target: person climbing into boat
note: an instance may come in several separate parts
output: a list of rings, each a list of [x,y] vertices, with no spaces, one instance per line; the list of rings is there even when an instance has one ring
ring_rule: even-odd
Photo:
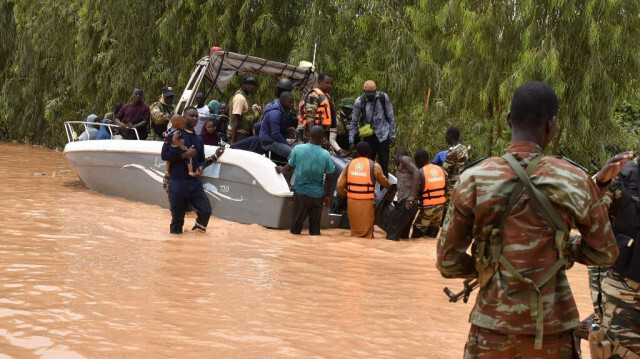
[[[183,113],[185,118],[185,128],[183,134],[187,151],[183,151],[177,147],[171,147],[169,142],[165,140],[161,153],[162,160],[171,161],[168,185],[172,218],[170,226],[170,233],[179,234],[183,232],[184,220],[187,204],[191,204],[197,215],[192,231],[205,232],[211,215],[211,205],[204,191],[203,185],[199,178],[205,166],[216,161],[224,152],[224,147],[219,147],[214,155],[208,158],[204,157],[204,146],[200,137],[193,132],[198,120],[198,112],[194,106],[186,107]],[[190,176],[186,162],[192,157],[195,176]]]
[[[398,147],[395,151],[393,160],[397,170],[397,185],[398,189],[397,196],[398,202],[389,216],[389,222],[387,228],[387,239],[398,241],[401,238],[408,238],[412,225],[414,219],[418,210],[418,205],[416,198],[420,182],[420,172],[409,155],[408,151],[402,147]]]
[[[143,101],[144,94],[142,88],[138,87],[133,89],[132,96],[132,101],[124,105],[120,110],[115,119],[115,123],[119,126],[124,139],[134,139],[146,140],[148,133],[147,128],[150,118],[150,113],[149,106],[145,103]],[[136,132],[137,130],[138,137],[136,137]]]
[[[328,208],[333,187],[333,175],[335,168],[330,153],[321,147],[324,140],[324,129],[320,126],[314,126],[311,130],[309,143],[294,147],[289,157],[288,164],[283,167],[277,165],[276,173],[284,173],[294,171],[295,179],[293,199],[292,220],[290,231],[293,234],[300,234],[305,220],[309,217],[309,235],[320,235],[320,227],[323,205]]]

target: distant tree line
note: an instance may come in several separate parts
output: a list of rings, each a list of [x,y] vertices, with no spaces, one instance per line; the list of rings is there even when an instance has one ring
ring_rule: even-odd
[[[398,141],[413,150],[426,147],[432,154],[446,147],[443,133],[449,125],[461,128],[464,143],[473,145],[475,157],[503,154],[511,134],[505,120],[513,90],[527,80],[545,81],[557,91],[561,102],[558,133],[548,153],[565,155],[593,169],[615,150],[633,149],[638,135],[637,77],[640,58],[640,4],[635,1],[614,0],[556,1],[513,0],[329,0],[301,1],[261,0],[160,0],[152,2],[116,0],[0,0],[0,135],[3,139],[61,147],[66,139],[62,125],[63,121],[84,119],[89,113],[104,114],[113,102],[127,102],[133,87],[139,85],[145,89],[145,101],[154,102],[164,84],[174,85],[180,94],[197,60],[207,54],[210,47],[217,44],[227,50],[294,64],[312,59],[314,46],[317,42],[316,70],[333,74],[335,99],[360,95],[364,80],[375,79],[379,88],[390,95],[397,113]],[[269,79],[260,81],[258,101],[266,102],[272,96],[275,80]],[[212,96],[226,101],[234,89]]]

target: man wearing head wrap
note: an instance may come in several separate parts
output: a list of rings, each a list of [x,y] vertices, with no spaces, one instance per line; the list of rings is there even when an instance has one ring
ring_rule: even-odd
[[[394,146],[396,141],[396,132],[395,119],[392,105],[388,95],[384,92],[378,91],[375,82],[371,80],[367,80],[363,85],[364,94],[356,99],[353,109],[349,134],[349,141],[352,151],[355,147],[356,134],[362,139],[371,145],[370,159],[375,160],[376,156],[385,176],[388,176],[388,168],[390,148]]]

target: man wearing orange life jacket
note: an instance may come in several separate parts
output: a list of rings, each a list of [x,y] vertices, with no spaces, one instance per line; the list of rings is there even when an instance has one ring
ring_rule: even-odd
[[[322,73],[318,76],[317,85],[312,91],[308,93],[305,99],[305,115],[301,125],[306,126],[308,134],[314,125],[321,125],[327,133],[329,129],[336,122],[336,113],[334,104],[329,94],[332,86],[332,79],[330,75],[326,73]]]
[[[347,197],[347,210],[351,231],[351,235],[355,237],[372,238],[375,220],[374,203],[375,196],[374,191],[376,181],[382,186],[386,188],[390,187],[388,180],[384,175],[379,164],[374,162],[368,158],[370,146],[367,142],[362,141],[357,144],[356,149],[357,157],[345,166],[337,182],[337,188],[341,197]]]
[[[412,238],[419,238],[423,236],[428,236],[437,239],[444,210],[444,205],[449,194],[447,184],[447,179],[446,174],[442,168],[429,162],[429,153],[423,149],[417,151],[414,157],[417,166],[421,172],[421,182],[418,193],[420,197],[420,210],[417,218],[414,224]]]

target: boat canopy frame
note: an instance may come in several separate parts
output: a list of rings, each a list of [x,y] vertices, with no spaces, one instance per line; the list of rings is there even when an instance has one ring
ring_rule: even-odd
[[[222,94],[235,75],[255,75],[264,74],[273,76],[277,78],[288,78],[295,88],[306,94],[314,87],[318,75],[310,68],[297,66],[247,55],[226,51],[218,51],[208,56],[203,57],[197,62],[194,70],[176,106],[176,113],[181,113],[185,108],[193,103],[197,91],[202,83]]]

